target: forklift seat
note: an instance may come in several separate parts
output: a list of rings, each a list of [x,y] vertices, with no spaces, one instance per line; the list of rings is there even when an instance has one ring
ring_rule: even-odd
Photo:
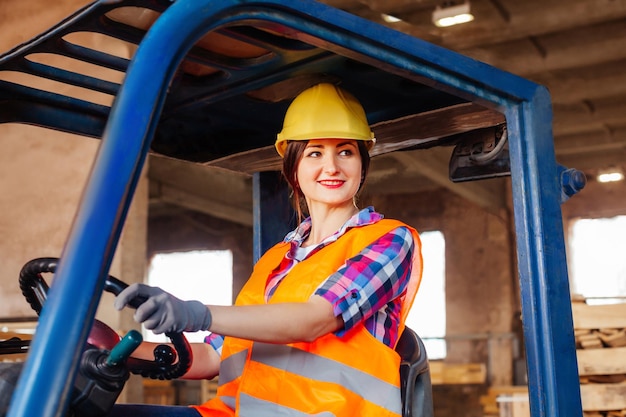
[[[0,417],[4,417],[7,413],[12,394],[16,386],[23,366],[23,362],[0,362]],[[0,343],[0,354],[2,348]]]
[[[401,358],[400,370],[401,384],[402,410],[402,417],[434,417],[434,412],[432,394],[432,387],[427,353],[422,340],[412,329],[406,327],[402,333],[395,349]]]

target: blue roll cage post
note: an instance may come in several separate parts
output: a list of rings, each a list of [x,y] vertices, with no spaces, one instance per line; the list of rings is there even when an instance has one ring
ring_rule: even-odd
[[[203,34],[220,26],[253,20],[278,23],[310,35],[323,48],[369,63],[504,113],[508,127],[524,333],[527,353],[530,406],[533,417],[582,417],[560,205],[561,186],[551,133],[552,115],[549,94],[544,87],[439,47],[312,1],[267,0],[257,1],[227,0],[177,0],[155,22],[140,45],[127,72],[126,79],[114,103],[93,168],[67,242],[22,375],[15,391],[8,417],[48,417],[64,415],[83,345],[86,341],[129,206],[174,72],[188,50]],[[264,204],[259,197],[254,204]],[[256,233],[272,231],[255,229]]]

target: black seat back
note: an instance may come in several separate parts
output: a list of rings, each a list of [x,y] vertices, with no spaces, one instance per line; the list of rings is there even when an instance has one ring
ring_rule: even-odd
[[[23,362],[0,362],[0,417],[4,417],[8,411],[9,404],[14,390],[17,383],[23,366]]]
[[[432,395],[432,387],[428,360],[426,350],[421,339],[412,329],[405,327],[396,347],[396,351],[401,356],[400,373],[401,379],[402,413],[402,417],[433,417],[434,413]]]

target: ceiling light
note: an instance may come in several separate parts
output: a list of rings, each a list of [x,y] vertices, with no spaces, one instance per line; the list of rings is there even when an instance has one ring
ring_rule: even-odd
[[[386,14],[381,14],[382,19],[386,22],[391,23],[396,23],[401,21],[402,20],[394,16]]]
[[[468,0],[462,4],[457,5],[453,4],[451,5],[437,6],[435,10],[433,11],[432,20],[435,25],[439,27],[446,27],[472,21],[474,18],[470,11],[470,4]]]
[[[597,179],[598,182],[603,183],[620,181],[624,179],[624,175],[622,171],[618,170],[612,170],[610,171],[606,171],[598,174]]]

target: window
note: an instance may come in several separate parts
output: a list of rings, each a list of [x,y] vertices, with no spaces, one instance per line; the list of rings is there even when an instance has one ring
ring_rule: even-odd
[[[420,234],[422,245],[422,254],[424,261],[423,277],[413,305],[406,322],[407,326],[416,331],[424,342],[429,359],[443,359],[446,355],[445,333],[446,327],[445,282],[445,242],[443,234],[437,230],[430,232],[424,232]]]
[[[569,251],[570,278],[572,293],[582,295],[591,303],[606,302],[613,298],[626,298],[626,292],[626,237],[626,215],[609,218],[587,219],[581,219],[574,221],[570,228]]]
[[[148,285],[157,286],[177,297],[184,300],[198,300],[205,304],[220,305],[232,305],[232,269],[233,263],[231,251],[226,250],[220,251],[198,251],[157,254],[153,257],[149,267],[148,278]],[[153,342],[166,342],[167,338],[163,335],[156,335],[150,331],[144,331],[144,339]],[[209,332],[198,332],[185,334],[190,342],[202,342]]]

